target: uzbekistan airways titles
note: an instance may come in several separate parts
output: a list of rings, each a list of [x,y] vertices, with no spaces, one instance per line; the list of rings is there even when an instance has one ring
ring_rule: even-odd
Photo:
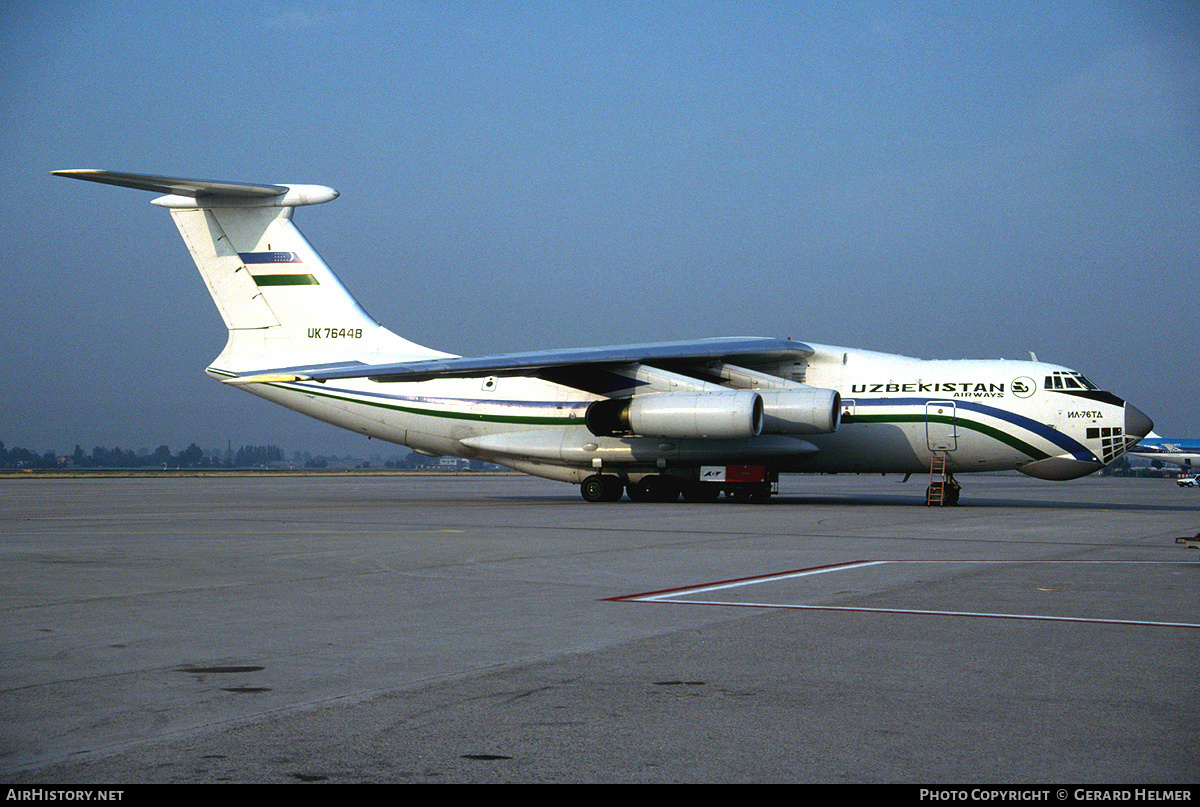
[[[851,384],[852,394],[893,393],[941,393],[950,394],[956,397],[1004,397],[1006,388],[1005,383],[975,382],[889,382],[885,383],[873,383]],[[1013,383],[1013,392],[1020,397],[1026,397],[1022,393],[1029,388],[1022,379]]]

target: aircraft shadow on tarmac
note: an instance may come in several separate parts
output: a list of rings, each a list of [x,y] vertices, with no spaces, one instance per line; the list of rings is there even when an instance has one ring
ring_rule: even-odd
[[[918,495],[848,493],[844,495],[791,493],[774,496],[769,503],[751,503],[720,500],[712,503],[638,503],[626,501],[608,505],[618,507],[640,505],[650,507],[678,507],[690,512],[697,508],[714,507],[736,507],[777,509],[786,505],[805,506],[834,505],[856,507],[871,507],[922,506],[923,497]],[[1078,501],[975,498],[965,496],[958,504],[946,510],[1015,508],[1028,509],[1117,510],[1135,512],[1200,512],[1200,504],[1172,504],[1099,501]],[[546,503],[568,501],[573,504],[577,502],[577,497],[553,496],[496,496],[491,498],[498,501]]]
[[[1189,511],[1200,512],[1200,505],[1171,505],[1142,503],[1044,500],[973,498],[964,496],[957,505],[948,509],[1006,508],[1144,511],[1159,511],[1170,512]],[[892,495],[872,495],[866,496],[859,494],[840,496],[825,494],[810,496],[793,494],[779,497],[771,504],[813,504],[865,506],[921,506],[923,499],[919,497]]]

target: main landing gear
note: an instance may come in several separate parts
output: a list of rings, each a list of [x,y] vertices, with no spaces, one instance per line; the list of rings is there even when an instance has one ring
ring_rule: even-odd
[[[581,485],[581,495],[587,502],[614,502],[620,499],[624,491],[624,483],[619,477],[608,475],[591,475],[585,479]]]
[[[745,482],[723,485],[719,483],[688,480],[662,474],[650,474],[627,484],[618,476],[607,474],[594,474],[584,479],[580,488],[582,497],[589,502],[612,502],[620,500],[623,493],[627,492],[630,499],[636,502],[677,502],[681,495],[685,501],[691,503],[714,503],[723,491],[729,501],[761,503],[768,501],[775,491],[773,482],[749,483]]]
[[[581,485],[581,495],[587,502],[611,502],[618,501],[626,491],[632,500],[640,502],[669,502],[678,500],[681,492],[681,485],[676,479],[662,475],[647,475],[637,481],[626,484],[621,478],[613,475],[594,474],[586,478]]]
[[[658,502],[662,503],[678,501],[681,491],[681,486],[679,480],[663,475],[646,475],[636,482],[631,482],[626,485],[626,490],[631,500],[639,502]]]

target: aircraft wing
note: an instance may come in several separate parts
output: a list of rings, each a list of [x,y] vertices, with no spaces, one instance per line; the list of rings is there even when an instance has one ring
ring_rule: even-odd
[[[228,383],[241,384],[313,380],[320,381],[363,377],[382,382],[417,381],[440,378],[517,375],[533,375],[558,369],[591,367],[596,369],[632,364],[683,364],[718,361],[746,364],[759,364],[809,356],[815,350],[806,344],[789,340],[761,337],[734,337],[701,340],[575,349],[561,349],[480,357],[453,357],[377,365],[357,364],[338,367],[290,368],[283,370],[268,370],[228,379]]]

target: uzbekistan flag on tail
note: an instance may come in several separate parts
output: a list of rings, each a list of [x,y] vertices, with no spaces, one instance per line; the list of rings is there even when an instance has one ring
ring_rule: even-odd
[[[252,252],[250,253],[239,253],[239,257],[258,286],[296,286],[319,285],[318,280],[308,271],[306,266],[294,252]]]

